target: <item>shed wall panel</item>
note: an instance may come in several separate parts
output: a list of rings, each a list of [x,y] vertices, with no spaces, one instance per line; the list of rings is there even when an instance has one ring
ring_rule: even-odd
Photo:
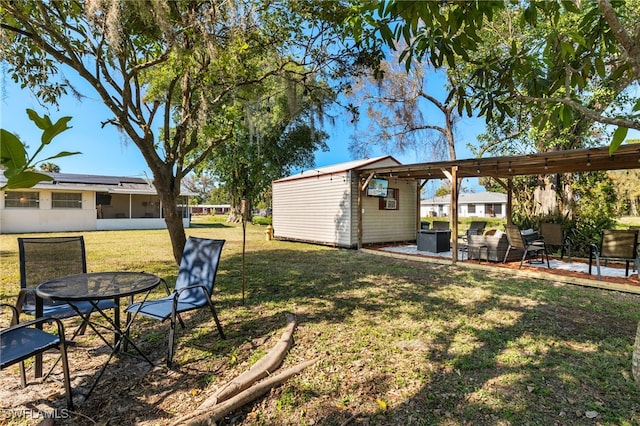
[[[278,238],[306,241],[349,247],[354,244],[351,223],[351,211],[352,197],[351,186],[346,173],[338,175],[326,175],[304,179],[276,182],[273,185],[272,203],[274,236]]]
[[[391,180],[388,187],[399,189],[399,206],[398,210],[383,210],[379,208],[379,199],[376,197],[371,197],[363,196],[363,244],[369,244],[398,241],[408,241],[415,240],[416,236],[417,190],[417,184],[413,182],[397,181]]]

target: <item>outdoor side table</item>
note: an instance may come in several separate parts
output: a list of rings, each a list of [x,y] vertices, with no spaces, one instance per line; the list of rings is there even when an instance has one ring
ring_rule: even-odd
[[[96,378],[86,397],[90,395],[97,384],[114,354],[118,352],[123,341],[131,345],[152,367],[154,363],[140,350],[130,338],[128,334],[129,329],[138,312],[134,312],[128,319],[123,329],[120,324],[120,297],[132,297],[137,294],[144,294],[144,302],[148,297],[151,291],[160,284],[161,279],[153,274],[138,272],[99,272],[81,274],[62,277],[47,281],[36,287],[36,293],[38,297],[55,301],[63,301],[69,304],[76,312],[111,349],[109,357]],[[108,325],[101,324],[91,320],[89,315],[84,315],[75,307],[74,302],[88,302],[95,308],[94,312],[99,313],[101,317],[105,319]],[[112,299],[117,305],[112,318],[98,306],[98,301]],[[115,341],[113,346],[98,329],[108,330],[115,334]]]
[[[417,251],[425,251],[435,253],[450,251],[451,230],[419,230],[417,233]]]

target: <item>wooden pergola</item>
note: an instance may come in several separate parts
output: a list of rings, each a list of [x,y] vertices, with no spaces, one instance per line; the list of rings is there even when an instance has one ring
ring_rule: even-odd
[[[457,241],[458,229],[458,201],[460,182],[462,178],[492,177],[507,190],[507,221],[511,223],[512,209],[512,180],[513,176],[532,175],[548,175],[579,172],[636,169],[640,168],[640,144],[628,144],[620,147],[611,155],[608,147],[548,152],[517,156],[508,156],[423,163],[368,169],[360,172],[360,182],[364,183],[371,176],[420,181],[420,189],[431,179],[448,179],[452,184],[451,213],[453,263],[457,261],[458,247]],[[419,228],[420,191],[418,191],[418,211],[416,228]],[[362,247],[362,230],[359,229],[359,247]],[[359,206],[360,212],[363,206]]]

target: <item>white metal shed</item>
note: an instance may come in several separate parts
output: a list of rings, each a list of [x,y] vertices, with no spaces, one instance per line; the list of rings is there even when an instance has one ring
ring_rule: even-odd
[[[348,248],[358,248],[358,232],[360,219],[362,230],[362,244],[372,244],[415,240],[418,209],[418,187],[415,181],[399,180],[387,177],[388,188],[386,197],[367,196],[362,189],[363,181],[359,181],[358,176],[366,176],[366,170],[370,168],[401,165],[392,156],[353,161],[306,171],[272,182],[272,198],[274,238],[315,243]],[[358,198],[361,194],[362,215],[358,215]]]

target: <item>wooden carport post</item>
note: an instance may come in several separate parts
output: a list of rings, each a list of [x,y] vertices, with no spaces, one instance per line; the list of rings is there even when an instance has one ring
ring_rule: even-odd
[[[455,263],[458,261],[458,209],[459,189],[458,178],[457,179],[458,166],[453,166],[451,172],[451,183],[452,187],[451,200],[451,220],[452,224],[451,227],[452,257],[452,262]]]
[[[511,225],[512,223],[512,210],[513,188],[513,179],[514,178],[510,177],[507,180],[507,205],[506,209],[507,209],[506,213],[507,219],[507,224]]]
[[[357,197],[357,204],[358,208],[357,217],[357,249],[360,250],[363,245],[363,227],[362,223],[363,217],[363,194],[366,189],[368,184],[375,174],[374,172],[371,172],[365,181],[360,186],[361,176],[362,176],[359,172],[356,179],[358,192]]]

